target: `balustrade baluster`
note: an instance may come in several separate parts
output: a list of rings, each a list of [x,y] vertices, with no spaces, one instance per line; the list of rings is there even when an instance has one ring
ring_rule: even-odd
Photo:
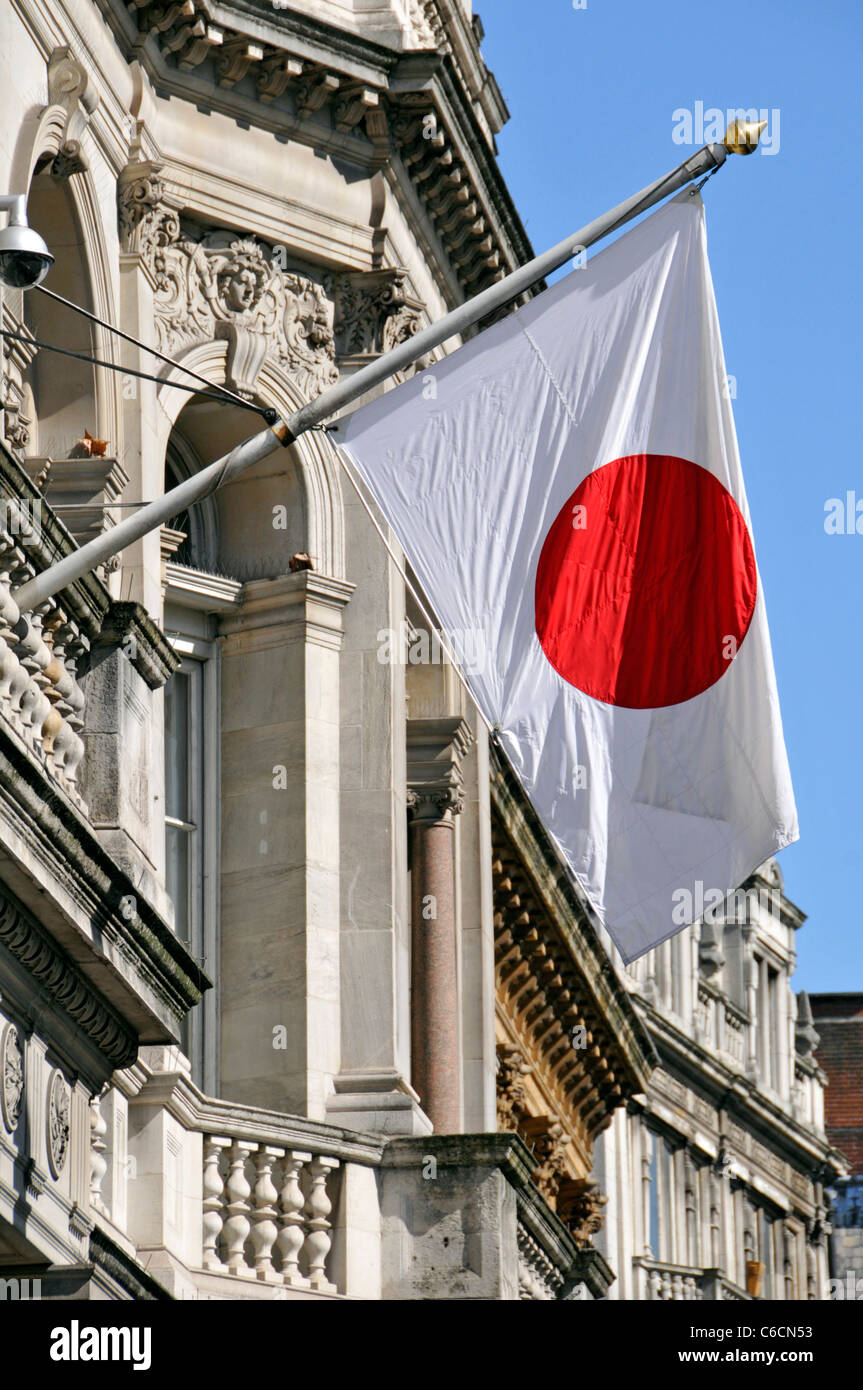
[[[273,1280],[277,1278],[273,1264],[271,1254],[278,1233],[276,1203],[279,1195],[272,1179],[272,1170],[275,1160],[282,1156],[283,1150],[262,1144],[255,1155],[256,1181],[254,1194],[255,1202],[252,1235],[256,1278],[263,1280]]]
[[[299,1255],[305,1240],[304,1219],[303,1214],[305,1203],[298,1176],[304,1164],[311,1162],[311,1154],[289,1150],[285,1155],[283,1185],[279,1196],[280,1218],[280,1229],[275,1243],[281,1258],[281,1273],[284,1284],[295,1286],[306,1286],[306,1281],[299,1271]]]
[[[222,1151],[229,1148],[231,1141],[223,1137],[204,1136],[203,1208],[203,1268],[212,1271],[224,1271],[226,1267],[219,1257],[218,1242],[223,1228],[224,1184],[219,1165]]]
[[[304,1249],[304,1253],[308,1261],[308,1277],[311,1287],[321,1290],[335,1291],[335,1286],[328,1281],[325,1269],[325,1263],[331,1247],[331,1224],[328,1219],[332,1206],[327,1190],[327,1175],[339,1166],[339,1159],[326,1156],[319,1156],[314,1158],[308,1169],[311,1179],[311,1187],[306,1203],[307,1226],[308,1232]]]
[[[91,1098],[89,1105],[90,1121],[90,1204],[92,1209],[105,1215],[109,1215],[101,1194],[101,1186],[108,1166],[104,1155],[107,1149],[104,1137],[107,1132],[107,1124],[101,1112],[101,1092]]]
[[[245,1164],[248,1156],[259,1147],[252,1142],[234,1141],[231,1146],[230,1157],[230,1170],[226,1186],[228,1218],[224,1226],[224,1236],[227,1248],[227,1261],[230,1272],[236,1275],[250,1276],[253,1272],[247,1264],[244,1247],[251,1228],[251,1187],[245,1175]]]

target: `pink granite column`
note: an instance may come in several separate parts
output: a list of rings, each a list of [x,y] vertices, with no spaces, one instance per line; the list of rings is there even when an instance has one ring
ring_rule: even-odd
[[[460,1126],[457,969],[454,903],[454,829],[451,810],[438,807],[431,798],[415,798],[411,828],[412,878],[411,1038],[412,1042],[412,1084],[437,1133],[458,1133]]]
[[[454,816],[461,810],[459,763],[471,737],[466,725],[458,717],[408,721],[408,774],[411,815],[411,1037],[412,1053],[411,1082],[437,1133],[455,1133],[461,1130],[460,1041],[455,898]]]

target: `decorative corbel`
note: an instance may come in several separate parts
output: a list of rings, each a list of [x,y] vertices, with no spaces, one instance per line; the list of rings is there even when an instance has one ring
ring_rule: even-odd
[[[349,272],[332,278],[332,295],[336,304],[334,328],[338,355],[344,357],[376,357],[413,336],[422,326],[423,303],[412,294],[408,272],[401,266],[363,272]]]
[[[48,79],[49,105],[42,117],[52,116],[51,124],[58,128],[54,142],[55,152],[50,164],[52,174],[58,178],[65,179],[88,168],[88,162],[82,146],[83,137],[99,99],[95,93],[88,71],[66,44],[54,49],[48,63]]]

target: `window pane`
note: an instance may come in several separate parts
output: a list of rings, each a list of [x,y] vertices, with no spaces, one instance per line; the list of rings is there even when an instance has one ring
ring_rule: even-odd
[[[166,825],[166,887],[175,909],[175,932],[179,939],[188,944],[190,940],[190,891],[189,874],[190,840],[189,832],[177,827]]]
[[[165,747],[166,769],[166,814],[177,819],[187,821],[191,819],[189,812],[189,733],[190,677],[185,671],[177,671],[170,679],[165,688]]]

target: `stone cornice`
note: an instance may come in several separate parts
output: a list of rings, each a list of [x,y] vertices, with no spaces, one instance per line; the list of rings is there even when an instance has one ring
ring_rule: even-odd
[[[646,1028],[606,952],[586,908],[578,896],[545,831],[510,770],[492,744],[489,751],[492,803],[513,849],[530,880],[534,894],[559,937],[561,946],[581,978],[580,997],[604,1026],[617,1051],[626,1094],[643,1091],[658,1059]]]
[[[291,1115],[205,1096],[184,1073],[152,1070],[144,1063],[140,1063],[146,1074],[146,1082],[131,1098],[130,1104],[167,1110],[186,1130],[299,1149],[310,1148],[317,1154],[333,1155],[344,1161],[370,1166],[380,1162],[385,1140],[375,1135],[361,1133]]]
[[[356,585],[309,570],[302,570],[275,579],[249,581],[243,587],[240,607],[222,615],[220,622],[220,632],[227,641],[237,634],[253,634],[252,640],[256,650],[291,640],[312,642],[336,650],[341,648],[343,632],[342,614],[354,591]]]
[[[89,1235],[89,1260],[135,1300],[152,1301],[173,1301],[173,1295],[169,1292],[111,1238],[103,1228],[96,1225]]]
[[[231,116],[343,156],[372,171],[399,157],[436,228],[465,298],[480,291],[532,256],[532,249],[496,163],[487,116],[481,122],[453,54],[432,49],[401,53],[287,9],[276,12],[251,3],[218,4],[215,0],[194,0],[195,17],[180,13],[165,27],[157,27],[171,11],[146,3],[130,11],[117,0],[101,0],[125,56],[137,58],[159,92],[218,109]]]
[[[19,898],[38,903],[38,919],[60,950],[72,955],[79,970],[142,1042],[161,1042],[178,1033],[181,1020],[211,982],[160,916],[102,846],[84,817],[29,757],[11,732],[0,725],[0,813],[6,856],[3,879]]]
[[[83,973],[20,902],[4,888],[0,887],[0,945],[11,954],[36,982],[43,999],[47,997],[53,1005],[67,1013],[77,1027],[81,1029],[112,1070],[128,1066],[135,1058],[138,1046],[137,1034],[102,997]],[[32,1001],[37,1013],[41,1010],[37,994]]]
[[[829,1167],[837,1172],[841,1171],[840,1157],[825,1135],[802,1124],[740,1073],[727,1066],[717,1057],[705,1049],[689,1034],[682,1031],[645,1001],[639,1000],[638,1004],[655,1043],[663,1070],[672,1072],[709,1099],[710,1103],[753,1131],[765,1145],[781,1149],[789,1163],[811,1167]]]
[[[167,602],[177,602],[187,607],[208,613],[232,611],[238,608],[242,600],[243,584],[238,581],[194,570],[182,565],[169,561],[165,565],[166,589]]]
[[[179,658],[161,630],[149,616],[140,603],[114,601],[107,612],[96,646],[123,646],[131,663],[152,690],[162,687],[179,665]]]

